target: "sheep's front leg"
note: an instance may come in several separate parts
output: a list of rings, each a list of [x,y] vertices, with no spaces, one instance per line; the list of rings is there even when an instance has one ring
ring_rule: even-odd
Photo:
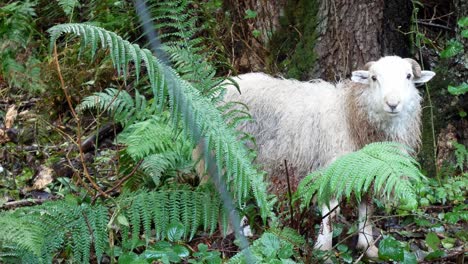
[[[320,228],[320,231],[318,236],[317,241],[314,247],[315,249],[319,249],[324,251],[328,251],[332,249],[333,230],[332,227],[332,219],[337,215],[339,211],[339,207],[337,207],[338,203],[336,199],[330,200],[330,208],[326,205],[322,205],[322,220]]]
[[[364,199],[359,206],[359,235],[357,247],[365,251],[365,255],[369,258],[378,258],[378,248],[374,244],[372,225],[370,219],[373,212],[373,208],[371,199]]]

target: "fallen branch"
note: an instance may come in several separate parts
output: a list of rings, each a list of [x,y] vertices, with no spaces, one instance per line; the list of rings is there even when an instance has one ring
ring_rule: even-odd
[[[36,199],[31,198],[22,200],[7,202],[5,203],[1,206],[0,207],[1,210],[8,210],[20,207],[30,206],[35,205],[39,205],[45,202],[54,200],[58,200],[58,197],[53,196],[49,199],[38,198]]]
[[[85,153],[86,153],[95,149],[97,143],[98,145],[100,141],[101,143],[105,138],[109,138],[113,139],[115,133],[121,132],[122,128],[123,127],[117,124],[111,123],[105,125],[99,129],[99,131],[94,134],[90,136],[82,142],[81,146],[81,150]]]
[[[462,245],[455,250],[451,251],[446,255],[436,259],[433,259],[429,261],[421,261],[417,263],[424,263],[422,264],[430,263],[434,263],[439,261],[448,259],[456,257],[468,253],[468,249],[464,248],[463,247]],[[464,262],[459,262],[462,263]]]

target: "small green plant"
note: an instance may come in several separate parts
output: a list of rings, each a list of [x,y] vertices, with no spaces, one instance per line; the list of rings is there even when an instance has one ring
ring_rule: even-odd
[[[452,39],[447,42],[445,49],[440,53],[440,57],[445,59],[446,58],[450,58],[460,54],[464,52],[464,46],[458,39]],[[464,82],[458,85],[448,85],[447,89],[449,93],[455,96],[459,96],[464,94],[468,92],[468,83]],[[468,38],[468,17],[463,17],[457,23],[460,28],[461,32],[461,38]],[[458,111],[462,118],[467,116],[466,110],[462,109]]]
[[[429,232],[428,234],[427,232],[425,239],[425,243],[427,246],[430,252],[425,258],[428,260],[429,260],[440,257],[444,255],[444,252],[440,250],[440,246],[441,242],[439,238],[435,232]]]
[[[184,262],[200,264],[221,264],[220,252],[216,251],[208,251],[208,246],[202,243],[198,245],[198,252],[194,252],[190,257],[191,253],[187,246],[183,243],[185,231],[185,227],[179,222],[174,222],[169,224],[165,235],[166,239],[158,241],[151,245],[147,246],[145,250],[140,254],[136,254],[131,250],[135,245],[129,245],[124,243],[125,252],[119,256],[119,263],[144,263],[155,262],[167,264],[172,263],[179,263]]]
[[[391,236],[386,236],[379,244],[379,259],[386,261],[395,261],[401,263],[417,263],[416,256],[410,252],[409,246],[407,243],[401,242],[397,240]]]
[[[468,221],[468,205],[464,204],[460,204],[456,206],[450,211],[442,215],[444,220],[451,224],[455,224],[461,221],[465,221],[464,222]]]
[[[73,260],[79,263],[89,263],[91,252],[94,252],[99,263],[105,250],[108,246],[108,238],[107,225],[109,220],[108,209],[102,205],[91,206],[87,204],[77,204],[77,200],[69,197],[65,201],[49,202],[40,206],[24,208],[11,212],[0,213],[0,223],[3,228],[0,231],[0,262],[20,261],[24,263],[51,263],[55,253],[65,247],[70,248]]]
[[[174,263],[183,263],[206,264],[221,264],[222,262],[219,251],[208,251],[208,246],[202,243],[198,245],[198,252],[194,252],[191,256],[189,249],[182,244],[166,241],[159,241],[149,247],[139,255],[133,252],[126,252],[119,256],[118,264],[129,264],[140,263],[144,264],[157,262],[165,264]]]
[[[465,145],[456,142],[452,142],[452,143],[455,148],[455,152],[456,162],[455,166],[463,172],[465,167],[468,167],[468,151]]]
[[[188,260],[188,263],[199,264],[221,264],[222,262],[219,251],[208,251],[208,245],[202,243],[198,245],[198,252],[193,253],[193,259]]]
[[[294,246],[291,242],[282,239],[274,233],[265,232],[259,239],[255,240],[249,248],[245,249],[231,258],[228,263],[232,264],[245,263],[289,263],[291,264],[296,263],[292,258],[295,256]]]
[[[244,20],[245,19],[252,19],[257,17],[257,12],[250,9],[247,9],[245,12]]]
[[[80,4],[78,0],[58,0],[57,2],[58,4],[66,15],[69,16],[69,21],[71,22],[75,8],[79,8],[80,6]]]
[[[139,255],[130,250],[126,252],[119,256],[119,263],[146,263],[150,262],[159,261],[165,264],[174,263],[180,263],[183,258],[187,258],[190,254],[190,252],[187,247],[179,243],[183,240],[183,236],[185,232],[184,227],[181,223],[177,222],[173,222],[168,225],[165,236],[167,240],[162,240],[157,242],[153,245],[147,246],[145,251]],[[130,247],[133,248],[134,244]]]
[[[43,90],[43,82],[41,79],[41,73],[40,62],[35,56],[36,49],[31,49],[28,45],[33,42],[33,36],[36,30],[34,20],[36,13],[35,9],[37,4],[36,1],[15,1],[0,7],[0,73],[6,80],[10,86],[35,92]]]
[[[458,40],[456,39],[452,39],[447,42],[445,49],[440,52],[440,57],[443,58],[448,58],[453,57],[463,52],[464,50],[463,44]],[[468,38],[468,17],[462,17],[457,23],[458,25],[461,29],[461,37],[466,38]]]
[[[468,181],[467,177],[447,177],[440,183],[434,179],[429,179],[428,183],[422,185],[417,189],[420,199],[420,204],[423,206],[427,206],[431,204],[459,204],[464,202],[465,198],[465,194],[468,189]]]
[[[250,20],[248,19],[253,19],[257,18],[258,14],[256,11],[249,9],[248,8],[245,12],[244,20],[245,19]],[[256,38],[257,38],[261,35],[261,31],[257,29],[253,29],[252,31],[252,35]]]

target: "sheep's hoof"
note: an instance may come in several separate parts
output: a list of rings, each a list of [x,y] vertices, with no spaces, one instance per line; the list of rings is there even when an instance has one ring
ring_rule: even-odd
[[[366,250],[365,255],[367,258],[375,260],[379,258],[378,253],[378,248],[374,245],[370,247]]]

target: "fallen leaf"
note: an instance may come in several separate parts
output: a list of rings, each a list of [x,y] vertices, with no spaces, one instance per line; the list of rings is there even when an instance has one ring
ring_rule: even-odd
[[[33,188],[35,190],[40,190],[47,186],[47,185],[53,181],[53,177],[52,176],[53,170],[47,166],[41,165],[40,168],[40,170],[34,181]]]
[[[5,130],[1,128],[0,129],[0,144],[2,144],[9,141],[10,140]]]
[[[5,125],[6,129],[12,128],[13,126],[14,121],[16,118],[18,114],[17,110],[16,109],[15,105],[11,105],[7,111],[6,113],[5,120]]]

